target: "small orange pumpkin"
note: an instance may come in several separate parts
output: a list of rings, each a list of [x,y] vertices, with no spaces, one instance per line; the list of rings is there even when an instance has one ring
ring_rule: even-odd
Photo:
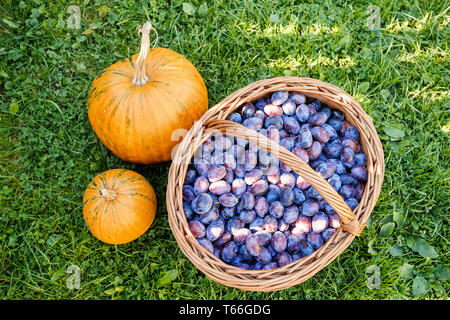
[[[125,169],[112,169],[99,174],[91,181],[85,192],[83,200],[83,213],[84,219],[89,229],[94,236],[105,243],[112,244],[123,244],[134,240],[146,232],[154,220],[156,212],[156,196],[153,188],[149,182],[141,175],[133,171]]]
[[[140,52],[132,57],[116,63],[107,68],[101,75],[94,80],[88,98],[88,115],[90,123],[101,142],[117,156],[126,161],[144,164],[156,163],[170,160],[172,148],[179,142],[175,129],[189,129],[195,121],[199,119],[208,108],[207,88],[201,76],[193,64],[181,55],[169,49],[163,48],[149,49],[149,32],[154,29],[148,21],[140,30],[142,36]]]

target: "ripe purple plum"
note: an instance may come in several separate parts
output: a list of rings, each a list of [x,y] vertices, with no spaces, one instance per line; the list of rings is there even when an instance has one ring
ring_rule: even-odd
[[[351,170],[351,175],[358,181],[362,183],[367,181],[368,175],[367,168],[363,166],[357,165],[359,166],[354,166]]]
[[[320,233],[312,232],[311,232],[307,234],[307,242],[316,250],[322,246],[323,244],[323,240]]]
[[[337,168],[333,165],[327,162],[323,162],[325,163],[321,163],[316,169],[316,170],[324,179],[328,179],[329,178],[335,173],[336,169]]]
[[[350,138],[344,138],[341,143],[344,148],[350,148],[355,154],[359,152],[360,152],[360,147],[359,143],[355,140]]]
[[[222,180],[211,183],[209,186],[209,191],[214,194],[220,196],[230,192],[231,191],[231,187],[229,183],[226,181]]]
[[[280,188],[276,185],[274,184],[270,184],[268,187],[268,191],[267,191],[265,196],[267,201],[270,205],[274,202],[280,199],[281,192]]]
[[[321,234],[322,238],[323,238],[324,242],[328,241],[333,235],[336,231],[336,229],[332,228],[328,228],[324,230]]]
[[[346,147],[342,150],[340,159],[344,166],[348,168],[350,168],[354,166],[355,162],[355,157],[354,159],[355,154],[352,149]]]
[[[312,217],[312,230],[317,233],[321,233],[322,232],[327,228],[329,224],[329,220],[327,215],[323,212],[319,211],[317,214]]]
[[[272,127],[273,128],[275,128],[279,130],[283,128],[284,124],[284,123],[283,119],[281,115],[276,115],[274,116],[270,116],[265,119],[264,123],[264,127],[268,129]]]
[[[191,202],[191,206],[194,212],[198,214],[204,214],[210,210],[212,206],[212,199],[210,195],[206,193],[201,193]]]
[[[258,196],[264,194],[268,189],[268,182],[265,180],[263,180],[261,179],[252,184],[250,191],[253,195]]]
[[[322,152],[322,146],[319,141],[314,141],[311,146],[311,147],[307,149],[308,155],[310,160],[314,160],[318,158]]]
[[[321,112],[317,112],[317,113],[310,116],[308,120],[308,122],[310,125],[319,127],[323,125],[328,119],[328,117],[326,113]]]
[[[205,227],[200,221],[196,220],[191,220],[188,224],[188,226],[191,232],[195,238],[202,238],[204,237],[206,233],[206,229]]]
[[[253,234],[250,234],[246,237],[245,242],[245,246],[248,252],[251,256],[255,257],[259,256],[262,250],[261,240],[260,239],[257,235]]]
[[[199,217],[199,220],[204,224],[208,224],[216,220],[220,217],[220,213],[218,208],[217,206],[213,206],[209,211],[203,214]]]
[[[230,263],[235,259],[238,251],[238,247],[235,242],[231,241],[232,242],[228,242],[224,247],[222,251],[222,258],[225,262]]]
[[[259,255],[255,257],[256,261],[260,263],[265,264],[269,263],[272,259],[272,257],[270,252],[267,248],[263,247],[262,247]]]
[[[292,262],[292,259],[289,253],[285,252],[281,252],[278,256],[277,258],[277,262],[280,268]]]
[[[219,220],[214,220],[216,221],[211,222],[207,228],[206,231],[206,238],[212,242],[220,238],[222,235],[224,231],[224,225],[223,221]]]
[[[345,199],[352,198],[356,196],[356,189],[351,185],[343,185],[340,190],[339,192],[341,196]]]
[[[306,216],[310,217],[316,214],[319,210],[319,205],[318,201],[311,199],[309,199],[304,202],[301,207],[301,213]]]
[[[199,159],[201,160],[196,161],[195,166],[196,169],[198,174],[206,177],[208,173],[210,166],[210,164],[208,160],[204,159]]]
[[[306,199],[305,195],[303,191],[296,187],[295,187],[292,189],[294,193],[294,203],[297,205],[299,205],[306,201]]]
[[[342,186],[342,183],[339,175],[335,173],[327,180],[330,185],[335,191],[339,192]]]
[[[310,110],[306,104],[300,104],[297,108],[295,113],[298,120],[298,121],[303,122],[309,121],[308,120],[310,116]]]
[[[242,116],[238,113],[236,112],[234,112],[230,114],[227,118],[227,120],[229,120],[237,123],[241,123],[242,121]]]
[[[354,126],[349,126],[345,132],[344,136],[345,138],[349,138],[354,140],[358,142],[360,137],[358,129]]]
[[[296,184],[297,188],[302,189],[300,190],[305,190],[307,189],[311,186],[309,182],[306,181],[303,177],[299,176],[297,178]]]
[[[246,119],[245,119],[242,124],[244,126],[250,129],[255,130],[257,131],[261,129],[263,125],[263,120],[257,117],[251,117]]]
[[[237,230],[236,230],[233,236],[233,241],[237,244],[239,245],[244,243],[246,239],[251,233],[251,231],[247,228],[242,228]]]
[[[227,193],[220,196],[219,199],[220,204],[224,206],[225,207],[233,207],[237,205],[239,201],[239,200],[234,194],[230,193]]]
[[[296,104],[304,104],[306,101],[306,97],[302,94],[295,92],[290,92],[289,97],[290,100]]]
[[[267,104],[264,108],[264,112],[268,117],[275,116],[281,116],[283,112],[281,107],[277,105],[270,103],[272,104]]]
[[[249,224],[253,222],[255,220],[256,216],[256,214],[254,210],[245,210],[240,213],[239,218],[242,222]]]
[[[216,182],[224,178],[227,172],[226,168],[223,166],[221,165],[211,166],[208,172],[208,178],[210,182]]]
[[[253,222],[250,223],[249,228],[252,232],[256,232],[260,231],[264,229],[264,219],[260,217],[258,217],[254,219]]]
[[[196,195],[207,192],[209,188],[210,184],[209,180],[204,176],[200,176],[195,180],[193,189],[195,193]]]
[[[254,233],[260,238],[261,244],[263,246],[265,246],[270,243],[272,238],[272,234],[268,231],[263,229],[258,231]]]
[[[325,143],[329,141],[329,137],[328,133],[324,128],[320,127],[314,127],[311,129],[311,133],[314,139],[321,143]]]
[[[220,214],[224,219],[228,220],[234,217],[234,214],[236,210],[235,208],[223,208],[220,213]]]
[[[271,215],[267,215],[264,219],[264,229],[270,233],[274,233],[278,228],[278,222],[276,218],[275,217]]]
[[[291,188],[286,187],[281,190],[280,201],[282,205],[286,207],[292,205],[294,201],[294,193],[292,189],[293,188]]]
[[[285,130],[289,132],[291,134],[297,135],[299,133],[300,129],[300,125],[298,121],[295,117],[289,117],[289,116],[284,119],[284,126]]]
[[[247,186],[244,180],[240,178],[237,178],[232,182],[231,187],[232,192],[238,197],[241,197],[246,191]]]
[[[244,180],[247,185],[251,185],[260,179],[263,175],[263,173],[261,169],[257,168],[255,168],[245,174]]]
[[[314,251],[314,249],[311,244],[310,244],[306,241],[300,241],[300,252],[302,257],[305,257],[311,255]]]
[[[329,213],[328,216],[329,223],[329,227],[336,229],[340,227],[341,226],[340,219],[339,215],[335,212],[331,213]]]
[[[195,169],[188,169],[186,173],[185,178],[184,184],[193,184],[196,178],[197,173],[196,173]]]
[[[284,251],[285,250],[287,245],[287,241],[285,236],[282,231],[277,231],[273,233],[272,237],[271,244],[274,250],[280,253]]]
[[[299,210],[297,206],[295,205],[291,205],[286,208],[284,212],[283,219],[286,223],[290,224],[295,222],[297,219],[299,215]]]
[[[295,139],[292,137],[287,137],[280,140],[280,146],[284,147],[285,148],[290,151],[294,148],[295,144]]]
[[[242,108],[242,114],[245,118],[249,118],[253,116],[255,112],[255,106],[251,103],[246,103]]]
[[[312,134],[310,130],[306,128],[302,128],[299,133],[298,137],[297,138],[297,146],[305,149],[310,148],[313,143],[313,138]]]
[[[331,158],[338,159],[343,149],[343,147],[340,143],[336,142],[334,142],[327,145],[323,149],[324,154],[328,157]]]
[[[299,251],[300,247],[300,242],[299,238],[292,234],[286,238],[287,240],[287,251],[291,253],[295,253]]]
[[[272,104],[273,104],[278,106],[283,104],[289,97],[289,92],[287,91],[277,91],[273,93],[272,92],[271,99]]]
[[[256,202],[254,208],[254,209],[258,217],[263,217],[268,213],[269,209],[269,203],[265,197],[260,196],[256,198]]]
[[[282,108],[284,114],[288,116],[290,116],[294,115],[297,107],[295,103],[290,99],[283,103]]]
[[[298,147],[294,147],[292,151],[295,155],[299,157],[303,162],[308,163],[309,163],[309,157],[308,153],[304,148],[300,147],[296,146]]]
[[[183,201],[191,202],[195,197],[196,195],[194,191],[194,188],[190,185],[184,185],[182,189],[182,195]]]

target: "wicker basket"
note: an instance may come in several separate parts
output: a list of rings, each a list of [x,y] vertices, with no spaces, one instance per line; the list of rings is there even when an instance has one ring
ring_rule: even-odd
[[[330,263],[349,246],[353,239],[361,233],[378,198],[384,175],[384,157],[381,143],[371,120],[358,103],[348,94],[333,85],[309,78],[287,77],[280,77],[255,82],[235,92],[207,111],[200,120],[194,124],[177,148],[170,168],[166,198],[170,227],[180,248],[190,261],[208,277],[224,285],[250,291],[274,291],[287,288],[307,280]],[[341,226],[327,242],[310,256],[302,258],[282,267],[271,270],[244,270],[225,263],[200,245],[189,229],[183,209],[182,190],[185,175],[194,153],[205,139],[218,132],[229,135],[246,139],[271,153],[308,181],[339,214],[341,221]],[[255,131],[233,122],[225,120],[229,114],[246,103],[260,98],[278,90],[295,91],[303,94],[307,97],[316,98],[332,108],[342,111],[350,124],[356,126],[360,133],[361,146],[367,157],[368,180],[358,206],[352,212],[339,194],[317,173],[292,153]]]

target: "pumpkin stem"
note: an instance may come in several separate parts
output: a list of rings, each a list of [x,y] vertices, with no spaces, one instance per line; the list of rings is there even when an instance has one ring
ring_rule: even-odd
[[[100,189],[99,191],[100,195],[106,198],[106,200],[107,200],[111,201],[115,199],[117,195],[116,191],[107,189]]]
[[[140,51],[138,57],[136,61],[135,73],[131,83],[134,85],[141,86],[147,83],[149,79],[145,71],[145,62],[149,49],[150,40],[149,39],[149,34],[151,30],[154,30],[156,34],[156,39],[153,46],[154,48],[158,40],[158,35],[157,31],[153,27],[151,23],[147,21],[141,28],[140,26],[138,33],[142,34],[141,35],[141,44]]]

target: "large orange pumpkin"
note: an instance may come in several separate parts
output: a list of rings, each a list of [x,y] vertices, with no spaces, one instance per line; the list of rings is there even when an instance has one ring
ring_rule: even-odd
[[[207,89],[201,76],[193,64],[181,55],[169,49],[163,48],[149,49],[149,33],[153,28],[148,21],[140,30],[142,34],[141,49],[139,53],[130,58],[116,63],[107,68],[101,75],[94,80],[88,98],[88,114],[89,120],[96,134],[106,147],[123,160],[136,163],[149,164],[171,160],[171,150],[179,141],[175,129],[189,129],[195,121],[201,117],[208,107]]]
[[[125,169],[112,169],[99,174],[90,183],[85,192],[83,200],[83,213],[84,219],[91,233],[100,240],[109,244],[123,244],[134,240],[143,234],[151,225],[154,220],[156,211],[156,196],[153,188],[149,182],[141,175],[133,171]]]

